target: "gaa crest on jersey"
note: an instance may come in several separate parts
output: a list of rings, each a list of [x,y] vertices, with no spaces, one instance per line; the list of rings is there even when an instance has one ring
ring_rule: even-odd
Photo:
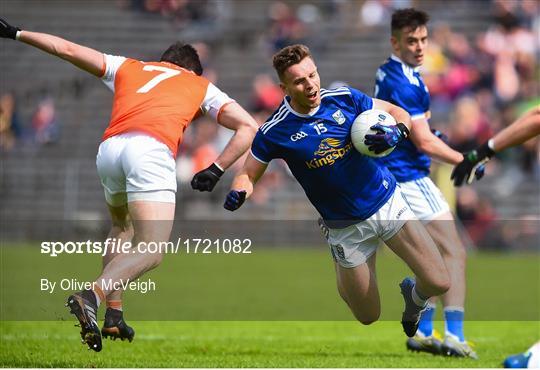
[[[337,111],[332,114],[332,116],[336,122],[340,125],[343,125],[341,124],[345,123],[346,119],[341,110],[338,109]]]

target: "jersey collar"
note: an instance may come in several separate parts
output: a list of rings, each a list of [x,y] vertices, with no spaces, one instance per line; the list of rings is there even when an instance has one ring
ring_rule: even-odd
[[[289,111],[298,117],[307,118],[314,116],[318,111],[319,110],[322,103],[314,109],[310,112],[308,114],[304,114],[296,112],[290,105],[288,99],[287,101],[288,96],[285,96],[284,99],[284,104]]]
[[[165,61],[161,61],[160,63],[163,63],[168,65],[172,67],[177,69],[181,69],[183,71],[190,73],[194,75],[196,75],[196,73],[195,72],[180,66],[176,65],[176,64]]]
[[[408,68],[413,70],[415,72],[419,72],[420,70],[420,66],[414,67],[412,67],[406,63],[402,61],[399,57],[394,54],[391,54],[390,59],[391,59],[399,63]]]

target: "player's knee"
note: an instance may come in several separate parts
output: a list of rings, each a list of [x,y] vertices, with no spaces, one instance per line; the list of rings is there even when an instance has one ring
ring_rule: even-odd
[[[378,321],[379,317],[380,317],[380,313],[372,313],[374,314],[362,315],[355,315],[356,319],[362,324],[365,325],[369,325]]]
[[[111,219],[112,223],[112,231],[113,235],[118,235],[121,233],[127,233],[133,235],[133,225],[131,220],[127,214],[110,214],[112,215]]]
[[[365,325],[369,325],[379,320],[380,314],[380,310],[373,310],[368,312],[364,311],[357,310],[353,310],[353,313],[355,317],[361,324]]]
[[[153,255],[152,253],[151,266],[153,268],[154,268],[160,265],[163,259],[163,254],[161,253],[154,253]]]
[[[450,279],[447,273],[437,277],[432,283],[433,295],[436,296],[441,295],[445,293],[450,289],[451,283]]]
[[[378,317],[373,317],[375,318],[366,318],[358,321],[362,324],[367,326],[368,325],[375,323],[377,320],[378,322]]]
[[[443,295],[450,287],[451,283],[449,275],[444,265],[443,267],[439,272],[428,277],[422,282],[422,287],[421,292],[429,297]]]

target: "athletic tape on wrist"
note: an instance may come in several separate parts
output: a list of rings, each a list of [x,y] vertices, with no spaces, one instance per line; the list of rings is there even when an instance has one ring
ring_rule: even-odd
[[[225,172],[225,170],[215,162],[213,164],[220,170],[223,172]]]
[[[494,141],[494,139],[492,138],[488,140],[487,144],[489,148],[490,149],[494,152],[495,152]]]

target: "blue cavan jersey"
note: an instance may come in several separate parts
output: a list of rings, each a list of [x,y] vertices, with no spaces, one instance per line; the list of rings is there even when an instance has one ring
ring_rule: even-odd
[[[429,118],[430,95],[418,71],[407,65],[393,54],[377,71],[374,97],[385,100],[403,108],[414,118]],[[412,181],[429,175],[431,161],[429,157],[418,150],[411,140],[406,139],[397,146],[390,155],[377,159],[388,168],[396,178],[398,182]]]
[[[384,167],[379,165],[371,158],[363,155],[355,150],[351,141],[350,130],[352,123],[359,114],[372,108],[373,104],[372,98],[355,89],[344,87],[332,90],[321,89],[321,104],[317,109],[309,114],[301,114],[294,111],[289,104],[289,97],[285,97],[281,105],[259,129],[253,142],[251,152],[256,159],[265,164],[278,157],[284,160],[312,203],[329,226],[337,228],[345,227],[366,219],[378,211],[393,194],[396,184],[395,177]]]

